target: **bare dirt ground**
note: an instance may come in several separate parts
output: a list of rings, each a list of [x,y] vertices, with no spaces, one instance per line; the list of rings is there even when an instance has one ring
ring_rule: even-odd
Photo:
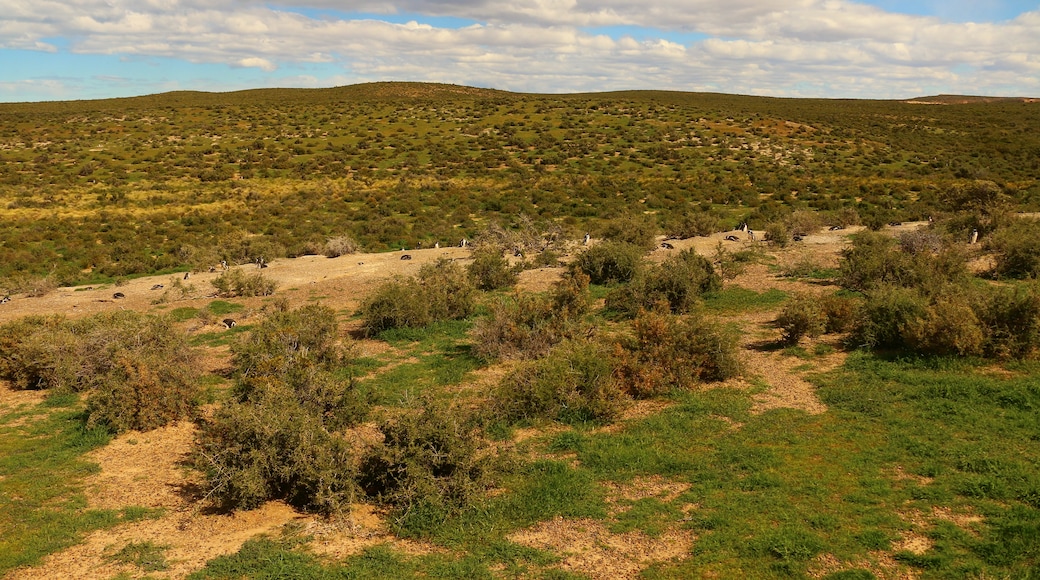
[[[390,535],[379,511],[359,505],[345,522],[337,525],[295,512],[283,503],[272,502],[256,510],[221,515],[199,510],[198,475],[187,466],[195,427],[186,422],[147,433],[126,433],[90,456],[102,469],[87,481],[88,505],[101,508],[144,506],[159,510],[153,518],[93,533],[80,544],[49,557],[37,567],[12,571],[6,578],[109,578],[122,573],[135,578],[143,574],[139,568],[114,562],[110,556],[131,542],[148,542],[167,547],[168,570],[148,573],[151,578],[182,578],[216,556],[236,552],[246,540],[294,522],[316,538],[310,547],[316,552],[341,559],[376,544],[388,543],[396,550],[409,554],[432,552],[433,547],[397,539]],[[342,312],[352,312],[378,283],[393,276],[414,274],[424,264],[443,258],[468,261],[469,248],[440,248],[376,254],[355,254],[332,259],[316,256],[273,261],[263,273],[278,284],[277,294],[294,306],[318,301]],[[636,533],[614,534],[600,521],[555,519],[516,533],[512,539],[524,545],[552,550],[562,556],[561,568],[593,578],[633,578],[649,565],[685,557],[696,538],[677,527],[655,538]],[[776,311],[758,311],[737,316],[744,330],[743,357],[747,371],[744,377],[726,385],[754,392],[754,413],[787,406],[813,414],[827,411],[804,374],[836,367],[845,359],[838,353],[814,358],[811,364],[771,347],[780,335],[772,323]],[[119,309],[158,311],[185,306],[200,308],[214,299],[210,281],[220,273],[196,273],[183,283],[195,286],[186,298],[155,304],[173,279],[170,275],[136,279],[121,286],[62,288],[37,299],[18,296],[0,307],[0,323],[30,314],[61,314],[72,317]],[[784,250],[766,250],[766,255],[780,267],[806,260],[832,268],[852,229],[839,232],[819,232]],[[834,289],[780,277],[775,268],[760,263],[729,283],[760,292],[773,288],[812,294]],[[658,248],[651,256],[657,261],[688,247],[710,257],[720,242],[729,250],[766,247],[760,242],[751,242],[743,232],[727,232],[708,237],[669,241],[673,249]],[[684,489],[664,480],[646,480],[612,492],[614,498],[673,497]],[[0,382],[0,413],[34,407],[43,399],[40,392],[14,391]],[[518,286],[521,290],[544,291],[561,274],[559,267],[525,271]],[[459,388],[481,390],[493,384],[503,371],[490,368]],[[228,365],[225,346],[206,355],[206,368],[212,372]],[[248,309],[234,316],[249,318],[270,301],[271,297],[240,300]],[[359,346],[369,355],[388,347],[375,341],[362,341]],[[657,409],[639,407],[630,412],[634,418]],[[738,242],[723,241],[725,235],[739,235]],[[126,298],[113,300],[113,292],[122,292]],[[892,233],[920,224],[905,224]]]

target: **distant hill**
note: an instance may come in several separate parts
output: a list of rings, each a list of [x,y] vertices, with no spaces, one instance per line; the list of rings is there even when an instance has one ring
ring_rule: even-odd
[[[967,104],[990,103],[1000,102],[1004,103],[1013,102],[1040,102],[1040,99],[1024,97],[996,97],[964,95],[937,95],[933,96],[918,97],[903,101],[910,104],[931,104],[946,105]]]

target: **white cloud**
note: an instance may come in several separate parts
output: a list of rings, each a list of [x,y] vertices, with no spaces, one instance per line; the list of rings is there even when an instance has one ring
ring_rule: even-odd
[[[539,93],[644,88],[701,90],[798,96],[907,97],[928,86],[952,92],[1005,94],[1036,90],[1040,68],[1040,11],[1029,12],[1009,21],[979,24],[946,22],[937,18],[895,14],[846,0],[644,0],[514,0],[400,0],[390,3],[367,0],[282,0],[278,5],[379,13],[393,12],[458,17],[478,23],[451,29],[417,21],[400,24],[378,20],[338,20],[273,9],[260,0],[37,0],[0,0],[0,49],[57,50],[50,39],[66,38],[73,52],[171,58],[196,63],[214,63],[267,71],[309,63],[339,63],[342,73],[318,78],[305,75],[275,77],[296,86],[315,86],[367,80],[431,80]],[[616,25],[643,28],[639,39],[586,32],[582,27]],[[670,32],[697,32],[709,38],[686,46],[671,40]]]

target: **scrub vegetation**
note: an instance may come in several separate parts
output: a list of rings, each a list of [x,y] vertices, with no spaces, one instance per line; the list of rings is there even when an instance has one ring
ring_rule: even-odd
[[[0,105],[0,219],[0,294],[25,304],[104,290],[87,308],[0,319],[0,574],[47,565],[78,544],[113,576],[353,578],[767,578],[1028,578],[1040,575],[1040,251],[1040,221],[1023,215],[1040,209],[1040,105],[1012,100],[945,105],[781,99],[647,92],[548,96],[422,84],[383,83],[325,90],[171,94],[111,101]],[[173,469],[183,500],[170,533],[110,542],[93,557],[87,535],[172,516],[140,505],[98,510],[88,498],[100,469],[90,455],[109,445],[165,440],[178,424],[192,428]],[[293,521],[186,570],[181,529],[215,513],[258,514],[275,501],[292,509]],[[149,274],[159,301],[126,300]],[[182,273],[208,277],[213,289],[180,282]],[[330,550],[346,535],[351,550]],[[287,276],[289,262],[311,265]]]

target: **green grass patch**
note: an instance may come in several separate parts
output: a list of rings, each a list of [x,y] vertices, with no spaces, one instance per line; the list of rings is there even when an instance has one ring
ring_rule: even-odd
[[[97,472],[97,465],[83,460],[82,455],[107,443],[109,436],[106,429],[85,429],[82,411],[67,406],[75,397],[53,398],[41,407],[49,411],[13,427],[0,427],[0,575],[18,567],[36,564],[45,556],[75,544],[89,532],[149,516],[152,512],[138,508],[128,508],[124,511],[88,509],[82,491],[82,481],[88,476]]]
[[[155,572],[167,570],[169,566],[164,553],[170,547],[165,545],[158,545],[147,541],[145,542],[131,542],[107,558],[112,561],[135,566],[146,572]]]
[[[705,306],[710,310],[722,313],[742,312],[752,310],[770,309],[779,306],[789,296],[785,292],[775,289],[770,289],[761,293],[737,286],[730,286],[720,291],[709,293],[704,296]]]
[[[222,300],[214,300],[205,307],[214,315],[219,316],[241,311],[245,308],[243,304],[230,302]]]
[[[197,316],[199,311],[197,308],[189,307],[180,307],[170,311],[170,315],[176,322],[182,322],[193,319]]]
[[[202,346],[213,347],[227,345],[231,343],[239,334],[247,332],[252,328],[252,325],[243,325],[239,324],[229,329],[221,331],[202,333],[192,336],[189,342],[194,346]]]

